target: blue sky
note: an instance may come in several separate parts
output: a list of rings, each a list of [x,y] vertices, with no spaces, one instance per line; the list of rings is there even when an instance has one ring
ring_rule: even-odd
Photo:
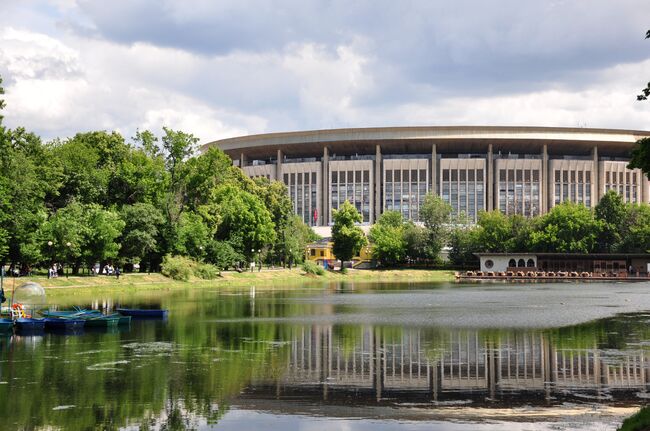
[[[406,125],[524,125],[650,129],[650,103],[635,102],[635,96],[650,78],[650,41],[643,40],[650,23],[650,2],[639,0],[549,0],[359,1],[129,0],[97,1],[80,0],[22,1],[0,0],[0,69],[6,92],[5,123],[10,127],[22,125],[48,139],[68,137],[78,131],[100,129],[117,130],[130,138],[138,128],[160,133],[162,125],[194,133],[203,142],[243,134],[323,128]]]

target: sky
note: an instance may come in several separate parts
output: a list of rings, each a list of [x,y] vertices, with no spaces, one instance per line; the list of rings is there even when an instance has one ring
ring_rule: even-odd
[[[650,79],[650,40],[643,39],[650,26],[650,2],[646,0],[321,0],[49,0],[0,0],[0,72],[5,90],[4,124],[9,127],[23,126],[49,140],[92,130],[117,130],[128,139],[144,128],[160,135],[164,126],[194,134],[204,143],[228,137],[259,133],[332,128],[422,125],[513,125],[587,127],[650,130],[650,102],[636,102],[636,96]]]

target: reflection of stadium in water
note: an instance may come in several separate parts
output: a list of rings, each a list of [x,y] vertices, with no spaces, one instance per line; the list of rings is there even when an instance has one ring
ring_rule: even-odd
[[[630,350],[618,350],[589,346],[563,348],[555,344],[551,333],[540,331],[487,332],[455,330],[443,331],[370,327],[345,328],[334,326],[296,327],[286,359],[286,368],[275,381],[254,381],[241,399],[295,398],[321,402],[342,400],[356,404],[368,404],[402,402],[448,402],[471,399],[475,403],[520,405],[525,404],[547,405],[569,400],[616,404],[643,399],[649,382],[646,352],[641,348]]]

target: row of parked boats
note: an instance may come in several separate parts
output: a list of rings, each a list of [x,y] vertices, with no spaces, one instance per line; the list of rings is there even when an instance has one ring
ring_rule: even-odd
[[[159,310],[117,308],[115,313],[105,314],[98,310],[89,310],[76,308],[72,310],[56,311],[45,310],[39,311],[41,317],[27,316],[22,309],[12,309],[12,318],[0,318],[0,331],[7,331],[12,329],[36,331],[49,329],[54,330],[76,330],[85,327],[100,327],[107,328],[130,324],[132,318],[164,319],[167,315],[167,310]]]

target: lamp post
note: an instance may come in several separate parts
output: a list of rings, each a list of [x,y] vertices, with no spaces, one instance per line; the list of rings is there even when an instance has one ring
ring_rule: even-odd
[[[202,263],[203,259],[203,252],[204,248],[201,244],[201,246],[199,246],[199,252],[200,254],[199,259]]]
[[[259,267],[258,268],[258,272],[261,272],[262,263],[261,260],[261,249],[258,249],[258,263]]]
[[[66,246],[68,249],[68,260],[70,260],[70,256],[71,246],[72,246],[71,242],[67,242],[66,245]],[[68,266],[70,265],[67,265],[66,268],[66,277],[67,279],[69,274],[69,270]]]
[[[252,261],[250,266],[251,268],[251,272],[255,271],[254,270],[255,259],[254,258],[255,249],[253,247],[251,250],[251,255]]]
[[[52,251],[53,241],[49,240],[47,243],[48,247],[48,253],[50,256],[49,266],[47,272],[48,270],[48,279],[52,276],[53,276],[52,272],[53,260],[53,255]]]
[[[291,270],[292,262],[292,250],[290,247],[289,252],[289,270]]]

